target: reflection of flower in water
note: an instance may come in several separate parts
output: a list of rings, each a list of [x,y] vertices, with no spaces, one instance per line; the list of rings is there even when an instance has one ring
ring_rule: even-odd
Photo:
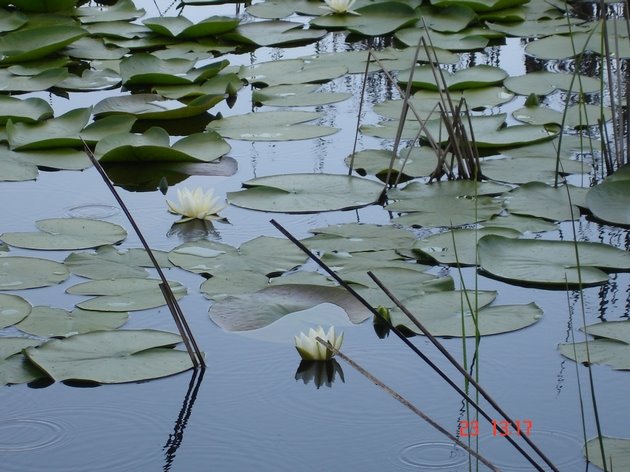
[[[295,374],[295,380],[302,380],[305,385],[313,381],[318,390],[323,384],[327,387],[331,387],[336,378],[337,374],[343,383],[345,382],[343,371],[341,366],[334,358],[325,362],[303,361],[302,360]]]
[[[193,219],[183,223],[177,222],[173,223],[167,234],[167,237],[177,237],[186,242],[193,241],[210,237],[211,239],[220,240],[221,238],[219,232],[215,229],[212,221],[206,220]]]
[[[177,193],[179,202],[176,204],[167,199],[168,211],[174,214],[178,214],[184,216],[176,223],[183,223],[194,219],[207,220],[215,220],[220,219],[218,213],[226,207],[225,203],[220,202],[220,197],[214,195],[214,191],[211,189],[205,192],[202,188],[198,187],[192,190],[187,188],[177,189]]]
[[[323,361],[331,359],[334,355],[333,351],[327,348],[315,339],[318,337],[324,341],[328,341],[336,350],[340,349],[343,341],[343,331],[338,336],[334,330],[334,325],[329,328],[328,332],[324,332],[323,327],[319,326],[316,330],[309,328],[308,336],[301,332],[299,337],[295,335],[295,346],[303,360],[316,361]]]
[[[361,15],[350,8],[355,4],[356,0],[325,0],[326,6],[321,7],[329,10],[333,13],[338,14],[343,14],[348,13],[356,15]]]

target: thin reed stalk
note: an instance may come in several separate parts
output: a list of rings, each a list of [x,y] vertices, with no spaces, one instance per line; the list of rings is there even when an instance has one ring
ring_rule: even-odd
[[[152,251],[129,210],[102,167],[85,141],[80,138],[84,146],[84,150],[87,155],[121,208],[136,233],[153,265],[156,270],[161,281],[159,285],[188,353],[195,368],[199,367],[205,369],[206,365],[204,357],[195,340],[192,332],[164,274]]]

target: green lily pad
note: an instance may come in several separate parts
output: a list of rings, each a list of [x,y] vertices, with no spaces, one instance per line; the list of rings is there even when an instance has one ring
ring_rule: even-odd
[[[414,243],[413,250],[421,261],[434,261],[435,263],[452,265],[471,266],[477,265],[477,244],[479,239],[484,236],[489,234],[493,234],[511,238],[516,238],[522,235],[519,231],[509,228],[488,227],[490,228],[470,229],[456,229],[429,236]]]
[[[529,232],[538,232],[553,231],[558,229],[557,225],[554,223],[533,217],[510,214],[503,214],[492,217],[488,220],[481,223],[481,227],[508,228],[516,230],[522,233]]]
[[[92,166],[91,162],[83,150],[67,148],[47,149],[15,152],[10,150],[4,146],[0,145],[0,162],[6,162],[8,165],[0,170],[0,175],[10,172],[11,163],[20,167],[14,171],[25,177],[30,175],[34,179],[37,175],[37,167],[62,170],[82,170]]]
[[[235,29],[222,35],[222,39],[235,42],[260,46],[276,46],[276,47],[302,44],[306,44],[317,41],[325,36],[328,32],[311,29],[304,29],[301,23],[286,21],[274,20],[266,21],[252,22],[240,25]]]
[[[11,149],[16,150],[48,149],[59,147],[69,147],[82,145],[79,136],[80,131],[84,128],[90,118],[91,112],[91,108],[79,108],[70,111],[56,118],[52,118],[36,123],[7,123],[7,136]]]
[[[473,304],[477,298],[478,310],[476,315],[477,323],[475,327],[475,318],[469,310],[462,291],[443,291],[421,295],[406,299],[404,303],[406,307],[422,324],[433,336],[463,337],[464,332],[466,337],[475,336],[477,330],[481,336],[510,332],[530,326],[542,318],[543,312],[535,303],[523,305],[507,305],[487,306],[496,297],[496,292],[478,291],[476,297],[474,291],[468,291],[468,297]],[[402,328],[407,332],[418,334],[423,334],[406,316],[397,309],[393,309],[390,313],[393,324],[398,328]]]
[[[320,3],[309,0],[268,0],[263,2],[251,5],[246,8],[247,13],[258,18],[271,19],[280,19],[290,16],[296,12],[303,15],[318,16],[325,14],[326,11]]]
[[[520,157],[516,158],[490,159],[484,159],[481,165],[481,169],[484,176],[489,179],[517,184],[521,184],[534,181],[554,184],[556,177],[556,159],[552,157]],[[578,161],[567,159],[560,159],[559,173],[562,175],[581,173],[587,173],[592,170],[592,166]]]
[[[626,438],[617,438],[604,436],[601,440],[604,446],[605,459],[602,458],[599,438],[597,437],[589,440],[585,445],[586,450],[584,455],[588,457],[588,461],[594,464],[602,469],[606,469],[604,464],[607,465],[608,470],[619,470],[630,469],[630,439]]]
[[[31,311],[32,307],[26,300],[19,296],[0,293],[0,329],[13,325],[19,322],[27,316],[28,316]],[[2,357],[0,354],[0,360],[8,356]]]
[[[182,340],[179,336],[171,333],[152,330],[118,330],[116,331],[102,331],[76,335],[60,340],[55,339],[47,342],[36,348],[26,348],[25,353],[29,360],[45,371],[55,381],[70,380],[83,380],[104,383],[113,383],[132,382],[168,376],[190,369],[193,365],[187,352],[169,348]]]
[[[112,46],[107,46],[102,38],[88,37],[83,37],[65,48],[62,52],[68,56],[76,59],[97,60],[120,60],[130,51],[126,48],[119,48]],[[111,77],[112,81],[117,78],[120,83],[120,77],[114,70],[91,70],[87,69],[82,75],[88,77],[102,76],[107,72]],[[92,74],[87,74],[88,71]]]
[[[45,26],[37,28],[23,29],[6,34],[0,38],[0,54],[4,63],[26,62],[41,59],[63,48],[84,36],[87,35],[87,31],[82,28],[74,26],[59,25],[57,26]]]
[[[76,309],[71,312],[61,309],[42,306],[38,306],[33,308],[29,315],[16,325],[17,328],[26,333],[43,337],[67,337],[75,334],[84,333],[100,330],[112,330],[118,328],[126,323],[128,317],[128,313],[118,313],[91,311],[87,311],[80,309]]]
[[[0,91],[11,92],[32,92],[46,90],[65,80],[69,74],[66,68],[58,68],[44,71],[33,76],[21,76],[12,74],[6,69],[0,69]]]
[[[229,152],[230,147],[220,135],[214,132],[196,133],[185,137],[176,142],[171,147],[168,133],[163,128],[152,127],[143,134],[132,134],[126,133],[110,135],[99,141],[95,149],[95,155],[101,163],[142,162],[208,162],[218,159]]]
[[[114,244],[126,239],[127,232],[119,225],[104,221],[81,218],[55,218],[36,221],[36,225],[40,232],[14,232],[1,234],[0,239],[12,246],[30,249],[53,250],[69,250],[90,248],[108,244]]]
[[[321,118],[322,114],[317,112],[295,111],[272,111],[264,112],[250,113],[223,118],[209,123],[207,129],[215,131],[227,138],[251,141],[278,141],[311,139],[330,135],[336,133],[339,129],[326,126],[306,125],[302,123]]]
[[[520,121],[535,125],[554,124],[580,129],[590,126],[594,126],[598,125],[598,121],[607,122],[612,118],[612,110],[608,107],[602,107],[598,105],[587,105],[581,104],[567,107],[564,112],[555,110],[544,106],[532,107],[523,107],[512,112],[513,117]]]
[[[384,1],[386,2],[374,3],[354,10],[360,15],[344,15],[334,14],[321,16],[310,21],[310,25],[314,27],[324,28],[331,30],[348,30],[353,33],[365,36],[380,36],[390,34],[397,30],[413,24],[417,21],[418,17],[413,8],[403,3]]]
[[[96,6],[83,6],[75,10],[76,15],[78,16],[81,23],[86,24],[104,22],[124,21],[128,23],[132,20],[142,17],[145,13],[145,10],[136,8],[132,0],[119,0],[112,5],[106,6],[100,5]]]
[[[20,11],[6,11],[0,19],[0,32],[4,33],[18,29],[28,22],[28,16]]]
[[[608,274],[601,269],[610,271],[630,269],[630,253],[605,244],[599,243],[524,239],[512,239],[494,235],[489,235],[480,239],[478,245],[480,266],[482,270],[497,278],[516,283],[553,288],[576,288],[579,282],[576,254],[576,243],[579,254],[581,281],[584,286],[605,284],[608,280]]]
[[[337,273],[345,277],[345,274],[352,273],[367,275],[367,271],[383,270],[400,270],[402,274],[411,276],[407,271],[424,272],[431,269],[431,266],[421,264],[417,263],[415,256],[406,257],[405,255],[401,255],[410,245],[408,241],[403,240],[403,244],[400,249],[392,250],[381,250],[356,252],[328,251],[321,255],[321,260],[324,262]],[[392,227],[384,226],[383,228],[387,228],[398,229]]]
[[[394,34],[395,38],[410,48],[418,45],[423,37],[425,42],[435,47],[451,51],[471,51],[484,48],[489,44],[490,40],[488,37],[481,35],[476,31],[463,30],[457,33],[443,33],[432,30],[427,31],[426,29],[418,27],[412,27],[399,30]]]
[[[288,175],[278,175],[256,178],[243,183],[245,189],[237,192],[228,192],[227,196],[230,203],[240,207],[263,211],[293,213],[309,213],[327,211],[345,210],[367,206],[375,203],[380,199],[383,192],[382,184],[369,180],[351,176],[332,174],[292,174]]]
[[[424,5],[418,8],[424,23],[418,26],[424,25],[433,30],[448,33],[458,32],[464,29],[470,24],[477,20],[477,16],[473,10],[467,7],[459,5],[451,5],[440,8],[436,8],[431,6]]]
[[[347,315],[353,323],[359,323],[369,318],[370,312],[343,288],[311,285],[290,284],[271,286],[257,292],[227,297],[214,303],[210,308],[209,313],[211,320],[226,331],[247,331],[264,327],[286,315],[311,308],[323,303],[331,303],[339,306],[346,311]]]
[[[316,235],[302,240],[302,243],[312,250],[323,252],[334,252],[353,253],[365,251],[375,251],[392,250],[411,247],[416,238],[410,231],[395,227],[371,224],[347,223],[309,230]]]
[[[33,364],[26,360],[21,351],[26,348],[39,345],[41,341],[36,339],[21,337],[0,337],[0,386],[3,385],[27,383],[43,377],[45,374],[34,366]]]
[[[200,290],[208,299],[219,300],[230,295],[238,295],[243,293],[254,292],[263,289],[269,285],[269,277],[260,273],[249,270],[231,270],[226,272],[218,272],[201,284]]]
[[[586,195],[586,203],[588,208],[596,218],[609,223],[626,226],[630,225],[630,179],[622,179],[616,180],[606,179],[605,181],[591,188]]]
[[[59,12],[69,10],[76,6],[79,0],[11,0],[10,2],[16,7],[23,11],[35,13],[44,13]]]
[[[522,38],[539,38],[559,34],[568,34],[572,32],[583,32],[591,30],[593,25],[585,25],[582,19],[562,16],[561,18],[550,18],[543,20],[537,18],[516,22],[498,22],[486,21],[486,25],[492,30],[501,32],[510,36]],[[532,72],[533,76],[539,72]]]
[[[148,277],[148,273],[142,268],[154,266],[145,249],[135,248],[119,251],[114,246],[101,246],[93,253],[72,253],[64,260],[64,264],[73,273],[87,278],[94,279],[137,278]],[[165,251],[151,250],[161,268],[168,268],[172,266]]]
[[[398,175],[402,172],[402,180],[403,182],[412,178],[430,175],[435,169],[437,165],[437,159],[434,150],[428,146],[404,148],[395,159],[390,176],[390,181],[396,181]],[[380,149],[368,149],[356,153],[353,160],[349,155],[345,160],[345,164],[349,166],[352,161],[354,170],[362,176],[367,174],[374,175],[384,182],[386,181],[389,167],[392,155],[392,151]]]
[[[434,6],[441,7],[456,5],[461,5],[466,6],[477,12],[497,11],[503,9],[518,6],[528,2],[525,0],[433,0],[429,3]]]
[[[217,74],[227,65],[227,61],[222,61],[210,64],[194,70],[194,61],[179,58],[161,59],[149,53],[136,53],[120,61],[120,73],[123,82],[126,86],[157,85],[189,85],[195,82],[200,82]]]
[[[14,182],[30,180],[35,180],[39,174],[37,166],[29,162],[22,160],[11,151],[0,145],[0,181],[14,181]]]
[[[41,341],[36,339],[23,337],[6,337],[2,336],[0,339],[0,361],[4,360],[13,355],[19,353],[24,349],[31,346],[35,346],[41,343]]]
[[[505,79],[504,86],[509,90],[517,94],[528,96],[533,93],[541,96],[550,94],[556,90],[575,91],[579,90],[585,93],[599,92],[601,85],[599,80],[594,78],[582,75],[544,71],[537,71],[519,76],[512,76]]]
[[[86,295],[95,297],[76,304],[78,308],[88,310],[112,312],[121,312],[142,310],[162,306],[166,304],[163,294],[159,286],[161,282],[159,279],[133,278],[120,278],[113,280],[95,280],[78,284],[68,288],[65,292],[75,295]],[[168,282],[176,299],[181,299],[186,293],[186,287],[177,282]]]
[[[238,249],[226,244],[203,240],[185,243],[173,249],[169,254],[169,260],[177,266],[185,270],[197,273],[207,273],[217,277],[226,272],[239,271],[249,271],[268,276],[276,275],[294,268],[304,263],[308,259],[306,255],[289,241],[285,239],[261,236],[242,244]]]
[[[86,92],[112,89],[120,85],[121,81],[120,77],[116,72],[109,70],[85,70],[81,76],[74,75],[70,75],[62,81],[56,84],[57,88],[69,91]]]
[[[104,138],[110,135],[122,133],[130,133],[134,124],[136,123],[136,118],[132,116],[111,115],[106,117],[101,118],[91,123],[82,130],[80,134],[82,139],[87,143],[91,145],[95,145]]]
[[[49,286],[58,284],[66,280],[70,274],[64,265],[57,262],[39,258],[16,256],[2,256],[0,259],[0,290],[17,290]]]
[[[472,88],[485,87],[500,84],[509,74],[502,69],[497,67],[485,65],[479,65],[459,70],[453,73],[447,71],[443,71],[444,78],[447,90],[464,90]],[[436,91],[441,88],[442,83],[439,88],[436,82],[433,66],[422,65],[416,67],[413,72],[412,83],[413,87]],[[401,71],[398,77],[399,82],[405,84],[409,81],[410,71]]]
[[[630,321],[613,321],[596,323],[586,326],[586,333],[597,337],[587,342],[571,343],[559,344],[558,349],[562,355],[580,363],[586,363],[590,360],[591,364],[603,364],[608,365],[618,370],[630,370]]]
[[[600,34],[582,33],[579,32],[566,36],[559,35],[549,36],[530,43],[525,47],[525,52],[540,59],[568,59],[584,52],[592,52],[596,54],[603,55],[603,53]],[[630,46],[623,41],[618,41],[618,54],[616,51],[614,55],[620,59],[625,59],[630,57]]]
[[[268,106],[282,106],[286,107],[297,106],[317,106],[340,102],[351,97],[351,93],[319,92],[315,92],[320,86],[313,84],[297,84],[293,85],[280,85],[267,87],[261,90],[254,90],[252,93],[252,100],[254,103]]]
[[[240,78],[252,84],[272,86],[277,85],[288,85],[326,82],[342,76],[348,72],[348,68],[344,64],[315,61],[300,59],[287,59],[276,61],[264,62],[244,67],[239,68],[237,72]]]
[[[194,117],[202,114],[226,98],[226,94],[200,96],[187,103],[183,103],[175,100],[168,100],[157,94],[146,93],[130,95],[109,97],[104,99],[95,105],[93,112],[96,117],[125,114],[132,115],[140,119],[151,120],[170,120]]]
[[[243,82],[236,74],[230,73],[228,74],[222,74],[212,77],[200,84],[184,85],[164,85],[152,87],[152,91],[166,98],[175,100],[184,99],[193,99],[200,96],[209,95],[219,95],[230,94],[230,90],[233,95],[243,87]]]
[[[43,99],[34,97],[23,99],[0,95],[0,125],[5,125],[9,119],[14,123],[21,122],[27,122],[32,123],[52,117],[53,113],[52,107]]]
[[[579,187],[569,186],[553,187],[540,182],[529,182],[509,192],[505,199],[505,206],[511,213],[538,217],[554,221],[564,221],[578,218],[580,214],[578,206],[586,206],[585,200],[588,189]],[[568,192],[570,193],[571,201],[569,201]]]
[[[185,39],[194,39],[207,36],[214,36],[221,35],[236,28],[240,22],[240,18],[234,18],[223,16],[212,16],[201,21],[195,24],[183,16],[164,16],[145,19],[142,22],[154,32],[171,37],[175,37]]]

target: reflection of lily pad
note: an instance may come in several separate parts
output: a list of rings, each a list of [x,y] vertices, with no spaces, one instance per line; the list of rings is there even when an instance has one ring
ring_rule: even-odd
[[[61,309],[42,306],[38,306],[33,308],[31,312],[26,318],[16,325],[17,328],[26,333],[43,337],[67,337],[74,334],[83,333],[100,330],[112,330],[121,326],[127,321],[128,313],[118,313],[91,311],[82,310],[77,308],[71,312]]]
[[[326,211],[345,210],[367,206],[376,203],[381,197],[383,190],[382,184],[369,180],[351,176],[332,174],[292,174],[270,176],[252,179],[243,183],[245,190],[227,193],[228,200],[236,206],[263,211],[294,213],[306,213]]]
[[[116,331],[101,331],[76,335],[61,340],[53,339],[36,348],[28,348],[25,352],[29,360],[45,371],[52,378],[57,381],[72,379],[108,383],[132,382],[167,376],[187,370],[193,366],[187,352],[169,348],[182,340],[179,336],[171,333],[152,330],[118,330]]]
[[[57,262],[39,258],[16,256],[4,256],[0,258],[0,290],[16,290],[49,286],[59,284],[68,278],[70,274],[64,265]]]
[[[91,248],[107,244],[114,244],[123,240],[127,235],[126,231],[119,225],[104,221],[80,218],[55,218],[36,221],[36,225],[41,232],[17,232],[0,234],[0,238],[9,245],[30,249],[55,250],[67,250]]]
[[[274,286],[252,293],[227,297],[213,304],[209,312],[211,319],[218,325],[228,331],[244,331],[261,328],[288,314],[308,309],[322,303],[331,303],[339,306],[345,310],[352,322],[359,323],[368,318],[370,314],[366,308],[345,290],[340,288],[310,285],[291,284]]]
[[[608,281],[608,274],[600,269],[613,270],[630,270],[630,253],[605,244],[600,243],[523,239],[512,239],[494,235],[488,235],[478,240],[480,268],[495,277],[517,283],[554,288],[576,287],[580,280],[583,285],[599,285]],[[578,276],[578,264],[576,258],[576,247],[579,254],[580,273],[581,277]]]

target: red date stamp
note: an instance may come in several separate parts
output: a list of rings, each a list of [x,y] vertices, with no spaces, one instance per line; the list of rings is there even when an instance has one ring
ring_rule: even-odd
[[[507,436],[519,436],[524,435],[530,437],[533,426],[533,421],[528,419],[522,420],[515,420],[513,424],[506,420],[495,420],[493,419],[491,423],[492,429],[492,436],[506,437]],[[474,420],[470,421],[462,420],[459,423],[459,433],[460,437],[477,437],[479,434],[479,420]]]

